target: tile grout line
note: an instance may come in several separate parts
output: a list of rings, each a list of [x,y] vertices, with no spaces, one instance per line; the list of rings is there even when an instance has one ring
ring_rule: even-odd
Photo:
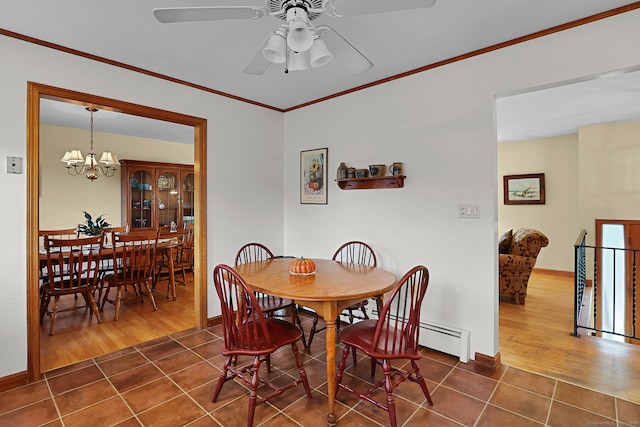
[[[191,397],[188,392],[175,381],[155,363],[156,361],[150,359],[139,349],[137,349],[148,362],[162,373],[163,377],[170,381],[172,383],[179,389],[181,393],[189,399],[199,408],[203,411],[205,415],[209,415],[211,413],[200,405],[201,404]],[[194,354],[203,361],[199,363],[207,363],[213,366],[209,361],[193,351],[191,348],[186,346],[171,336],[169,336],[170,339],[184,348],[184,351],[188,351]],[[162,402],[146,409],[139,414],[147,412],[181,396],[176,396],[171,399]],[[190,368],[196,365],[193,365],[171,373],[172,375]],[[127,391],[128,392],[150,384],[151,383],[146,383]],[[167,359],[181,352],[177,352],[159,360]],[[136,420],[140,421],[137,414],[130,408]],[[170,341],[166,341],[157,345],[160,345],[164,344]],[[160,380],[157,379],[151,382]],[[126,402],[123,396],[122,399]],[[146,348],[152,348],[153,346]],[[128,403],[126,407],[129,407]],[[201,344],[205,345],[206,343]]]
[[[545,421],[545,425],[548,425],[549,423],[550,418],[553,405],[555,399],[555,395],[557,390],[558,384],[558,380],[554,380],[554,385],[552,394],[550,399],[551,399],[548,411],[547,412],[547,416]]]
[[[507,367],[502,373],[500,377],[496,382],[496,383],[487,399],[484,403],[484,405],[477,418],[474,424],[474,426],[478,425],[478,423],[482,417],[490,403],[491,399],[495,394],[498,388],[508,369]],[[489,377],[484,377],[487,378]]]
[[[63,427],[65,426],[65,424],[58,405],[50,385],[48,381],[48,378],[45,376],[44,380],[48,390],[50,394],[50,397],[58,415],[58,419]]]

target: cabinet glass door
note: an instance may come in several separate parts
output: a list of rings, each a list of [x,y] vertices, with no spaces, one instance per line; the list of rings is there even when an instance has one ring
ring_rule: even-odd
[[[183,224],[194,224],[194,173],[188,173],[183,177],[182,188],[182,206]]]
[[[156,227],[153,223],[152,207],[153,199],[153,182],[149,173],[144,170],[137,170],[132,173],[130,180],[131,190],[131,223],[128,225],[132,228],[139,228]]]
[[[158,178],[157,188],[158,190],[158,199],[156,203],[158,211],[158,219],[160,227],[167,226],[176,229],[178,225],[179,197],[179,181],[175,173],[166,171],[160,174]]]

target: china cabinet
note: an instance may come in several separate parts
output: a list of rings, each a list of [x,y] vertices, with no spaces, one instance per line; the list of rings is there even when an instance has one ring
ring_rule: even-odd
[[[194,169],[192,165],[131,160],[120,160],[121,166],[121,176],[122,224],[128,224],[132,229],[147,228],[155,228],[167,226],[180,229],[186,224],[192,224],[194,220]]]

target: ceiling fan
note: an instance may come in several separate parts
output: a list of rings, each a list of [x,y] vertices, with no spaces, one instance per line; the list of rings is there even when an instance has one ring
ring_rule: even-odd
[[[243,71],[248,74],[259,75],[263,74],[271,63],[285,64],[285,73],[323,66],[335,57],[354,74],[362,74],[374,66],[362,53],[331,27],[327,25],[313,26],[312,21],[324,14],[329,17],[337,19],[347,17],[433,7],[437,0],[264,0],[264,6],[225,6],[158,8],[153,10],[154,16],[162,23],[226,20],[259,19],[270,15],[283,21],[278,28],[266,37]]]

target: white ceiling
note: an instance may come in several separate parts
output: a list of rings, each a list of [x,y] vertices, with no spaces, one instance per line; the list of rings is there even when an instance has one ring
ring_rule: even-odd
[[[94,131],[103,132],[188,144],[193,144],[194,140],[193,127],[105,110],[100,110],[94,113]],[[72,103],[67,103],[46,99],[40,99],[40,122],[42,123],[88,130],[90,126],[90,114],[84,106]]]
[[[626,0],[512,0],[438,0],[435,7],[339,19],[322,16],[314,21],[314,25],[329,24],[374,63],[373,69],[355,77],[336,60],[322,67],[285,74],[283,65],[272,64],[262,76],[246,75],[242,70],[266,36],[281,23],[276,17],[266,17],[256,20],[219,21],[161,24],[153,17],[152,9],[160,7],[236,5],[264,5],[262,0],[115,0],[105,1],[67,0],[1,0],[0,29],[5,30],[157,73],[278,109],[290,108],[467,53],[635,2]],[[516,112],[525,107],[521,116],[541,118],[540,112],[548,112],[558,99],[550,101],[541,95],[560,95],[566,103],[567,95],[548,89],[540,93],[498,99],[501,140],[506,140],[532,134],[528,127],[541,128],[541,123],[523,123]],[[614,78],[589,80],[589,85],[565,87],[565,90],[577,89],[569,99],[574,100],[585,94],[587,86],[596,93],[600,108],[611,90],[620,95],[628,89],[638,91],[637,72],[621,86],[613,83]],[[572,122],[564,122],[566,114],[557,110],[551,117],[565,133],[577,117],[593,116],[595,111],[582,112],[583,102],[568,106]],[[626,117],[637,118],[640,107],[628,101],[623,110]],[[96,113],[96,131],[104,122],[102,113]],[[60,109],[42,108],[43,122],[48,114]],[[177,129],[176,139],[185,138],[183,129]],[[347,0],[365,4],[381,0]],[[88,127],[87,116],[78,127]],[[507,121],[512,125],[510,130],[502,127]],[[530,108],[538,112],[532,116]],[[603,112],[612,113],[612,107]]]
[[[496,100],[497,130],[497,142],[509,142],[550,137],[576,133],[579,127],[594,124],[640,120],[640,72],[637,68],[633,70],[626,70],[604,76],[591,76],[579,82],[562,82],[547,88],[542,88],[508,96],[500,97]]]

